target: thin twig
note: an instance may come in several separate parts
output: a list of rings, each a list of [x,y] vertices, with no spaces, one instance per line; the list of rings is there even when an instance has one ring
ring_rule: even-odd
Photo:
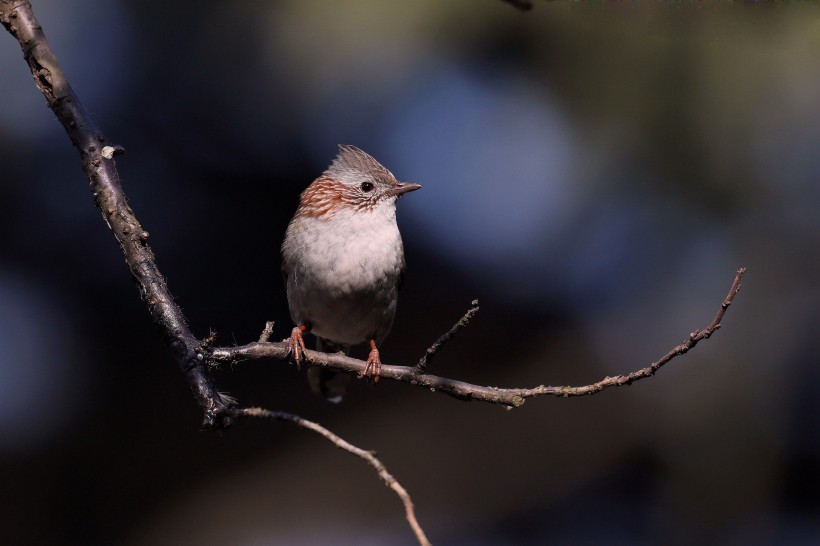
[[[191,332],[183,314],[171,295],[158,268],[152,251],[147,243],[148,232],[144,230],[129,205],[113,158],[125,149],[108,141],[72,89],[56,58],[28,1],[18,0],[0,0],[0,22],[18,41],[37,85],[78,151],[96,204],[120,246],[126,262],[154,321],[159,328],[164,341],[171,349],[198,403],[204,410],[204,425],[221,427],[229,424],[223,410],[231,404],[219,394],[206,369],[202,345]]]
[[[260,335],[259,342],[267,342],[269,341],[273,331],[274,323],[273,321],[267,321],[263,330]]]
[[[425,374],[428,366],[434,356],[442,347],[446,343],[455,336],[459,330],[467,326],[470,321],[479,310],[478,299],[472,301],[470,309],[451,327],[449,331],[444,334],[431,345],[416,365],[417,373],[421,374]]]
[[[439,391],[462,400],[474,400],[514,407],[520,407],[527,398],[548,395],[563,397],[591,395],[610,387],[629,385],[636,381],[652,376],[663,366],[676,357],[684,354],[690,350],[700,341],[708,338],[720,328],[723,317],[739,290],[746,268],[741,268],[737,272],[730,290],[712,322],[705,328],[691,333],[689,337],[649,366],[624,375],[605,378],[592,384],[581,386],[539,386],[531,388],[502,388],[476,385],[439,376],[418,373],[417,366],[382,365],[380,377],[411,384],[434,391]],[[233,363],[251,359],[272,358],[287,361],[289,350],[287,342],[275,343],[253,343],[243,346],[214,349],[208,357],[214,365]],[[366,362],[339,354],[322,353],[308,350],[306,354],[308,364],[359,374],[365,370]]]
[[[337,447],[350,453],[362,459],[375,469],[377,473],[384,483],[397,494],[404,506],[407,520],[420,545],[425,546],[430,546],[430,543],[417,520],[411,498],[405,489],[386,468],[373,452],[362,449],[350,443],[317,423],[287,412],[273,411],[257,407],[253,408],[241,408],[226,410],[233,417],[251,417],[292,422],[298,426],[312,431],[322,436]]]

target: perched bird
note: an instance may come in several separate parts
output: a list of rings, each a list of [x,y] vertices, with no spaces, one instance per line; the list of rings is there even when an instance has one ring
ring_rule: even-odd
[[[309,331],[317,336],[318,349],[349,352],[351,345],[369,342],[370,350],[363,376],[371,377],[374,383],[378,381],[381,365],[378,347],[390,330],[396,313],[397,297],[405,266],[402,241],[396,221],[396,202],[401,195],[421,188],[420,184],[399,182],[394,175],[367,153],[352,145],[340,145],[338,154],[331,164],[301,195],[299,206],[287,229],[282,247],[283,269],[291,318],[295,324],[289,340],[292,357],[297,364],[303,359],[305,347],[303,335]],[[334,399],[325,390],[326,378],[319,377],[325,369],[311,368],[311,384],[329,399]]]

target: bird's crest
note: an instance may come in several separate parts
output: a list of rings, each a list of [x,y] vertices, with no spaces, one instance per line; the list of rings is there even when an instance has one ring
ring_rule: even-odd
[[[324,173],[334,178],[342,180],[352,178],[356,178],[356,174],[365,173],[380,179],[395,180],[394,175],[374,158],[356,146],[343,144],[339,146],[339,152],[331,164]]]

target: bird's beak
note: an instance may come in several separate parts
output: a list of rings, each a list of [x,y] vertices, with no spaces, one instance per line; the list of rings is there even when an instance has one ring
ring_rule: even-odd
[[[421,184],[416,183],[404,182],[397,182],[392,188],[387,191],[388,195],[400,196],[405,193],[411,192],[419,189],[422,187]]]

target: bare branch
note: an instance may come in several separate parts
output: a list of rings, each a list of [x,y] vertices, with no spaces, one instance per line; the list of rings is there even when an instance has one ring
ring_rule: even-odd
[[[591,395],[610,387],[629,385],[638,380],[652,376],[663,366],[676,357],[684,354],[693,348],[700,341],[708,338],[720,328],[722,318],[738,292],[746,269],[741,267],[737,272],[732,285],[712,322],[705,328],[691,333],[689,337],[649,366],[624,375],[609,377],[588,385],[580,386],[539,386],[531,388],[502,388],[476,385],[443,377],[421,373],[416,366],[381,365],[381,377],[407,383],[431,390],[442,392],[463,400],[475,400],[515,407],[521,406],[529,398],[546,395],[565,397]],[[270,358],[287,360],[290,348],[286,342],[274,343],[256,343],[235,347],[214,349],[208,357],[213,365],[232,363],[253,359]],[[358,374],[364,371],[366,362],[339,354],[322,353],[308,350],[306,354],[308,364]]]
[[[153,319],[161,331],[164,341],[171,349],[198,403],[204,412],[204,425],[209,426],[226,426],[228,422],[223,411],[231,403],[221,397],[213,383],[204,362],[202,345],[191,332],[181,311],[174,301],[156,264],[153,253],[147,243],[148,232],[143,229],[127,202],[114,159],[124,148],[110,143],[97,126],[74,92],[49,45],[28,1],[16,0],[0,0],[0,22],[18,41],[37,85],[78,151],[96,204],[121,247],[122,253]],[[215,422],[218,415],[222,415],[222,422]]]
[[[416,366],[417,373],[423,374],[426,373],[428,365],[432,360],[434,356],[443,346],[447,342],[454,337],[459,330],[467,326],[469,322],[479,309],[478,304],[478,299],[471,301],[471,307],[448,332],[444,334],[429,347]]]
[[[238,408],[226,410],[228,414],[235,418],[248,417],[287,421],[319,434],[339,448],[359,457],[373,467],[384,483],[397,494],[404,506],[407,520],[421,546],[431,546],[415,515],[414,506],[410,497],[405,489],[386,468],[373,452],[362,449],[348,442],[319,424],[290,413],[278,411],[273,411],[260,408]]]

